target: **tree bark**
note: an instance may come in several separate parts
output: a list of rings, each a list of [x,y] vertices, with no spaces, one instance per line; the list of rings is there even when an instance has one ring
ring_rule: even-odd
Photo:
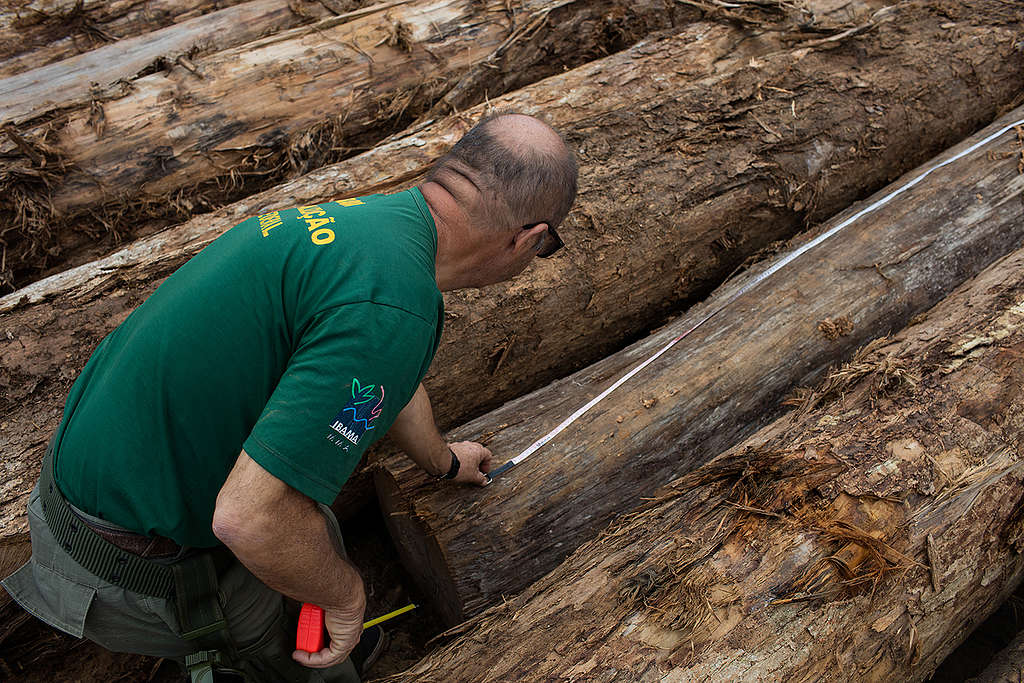
[[[990,9],[1004,6],[994,1],[939,4],[935,10],[912,4],[869,32],[815,48],[758,57],[758,42],[737,28],[697,24],[674,38],[641,45],[494,101],[498,105],[546,115],[580,152],[581,191],[575,212],[565,224],[566,256],[545,261],[512,284],[447,296],[446,335],[427,381],[440,425],[447,428],[609,354],[713,287],[756,251],[839,209],[908,168],[936,146],[964,136],[1019,92],[1024,57],[1012,50],[1017,28],[992,24]],[[24,504],[37,474],[43,447],[59,420],[66,392],[96,345],[173,270],[226,229],[256,212],[408,186],[468,127],[480,109],[402,136],[372,151],[142,241],[115,255],[0,298],[0,445],[6,475],[0,485],[0,537],[19,539],[0,575],[6,575],[27,552]],[[918,86],[916,101],[906,101],[906,81]],[[960,19],[956,32],[941,26]]]
[[[463,635],[390,681],[624,681],[922,681],[1024,578],[1024,451],[1024,250],[1018,250],[991,266],[894,337],[875,340],[803,398],[802,406],[663,488],[522,593],[453,631]],[[876,215],[874,237],[885,240],[882,220],[929,222],[944,216],[964,226],[1020,221],[1022,181],[1013,161],[988,161],[983,153],[943,175]],[[594,458],[616,453],[627,429],[650,450],[673,450],[677,459],[694,462],[685,439],[671,444],[632,417],[634,402],[619,400],[617,408],[631,417],[563,439],[585,443]],[[758,332],[739,350],[747,359],[766,351],[760,336],[777,327],[777,316],[797,317],[776,305],[780,294],[793,303],[795,270],[735,312],[748,311]],[[908,269],[903,265],[881,268],[892,283],[865,282],[867,272],[849,271],[840,278],[861,282],[863,297],[884,300],[907,285]],[[473,500],[477,525],[499,539],[523,521],[511,507],[481,507]],[[527,489],[556,467],[539,463],[494,484],[480,499],[513,487]],[[686,386],[648,375],[645,394],[678,406]],[[580,472],[564,445],[538,458],[559,463],[558,477],[571,485]],[[817,336],[813,323],[821,314],[850,312],[844,305],[807,312],[804,323],[790,327],[790,341]],[[799,290],[808,298],[830,297],[838,273],[813,285],[803,268]],[[648,455],[626,450],[607,494],[618,488],[634,462],[650,464]],[[692,384],[708,380],[696,355],[687,356],[678,375]],[[735,370],[749,371],[750,361],[727,362],[714,378],[735,387]],[[565,496],[561,519],[596,510]],[[504,540],[480,540],[473,552],[495,557]],[[688,410],[660,418],[693,429]],[[839,269],[850,262],[829,250],[821,255]],[[917,243],[940,242],[948,233],[942,229]],[[593,437],[614,431],[604,443]]]
[[[931,174],[909,191],[856,220],[745,294],[741,289],[754,275],[728,285],[705,303],[656,334],[584,370],[512,402],[458,429],[456,439],[487,439],[494,451],[508,458],[522,451],[623,375],[720,306],[727,307],[571,425],[551,443],[484,490],[461,490],[437,484],[402,457],[387,458],[376,478],[381,507],[407,570],[451,625],[519,591],[557,565],[568,554],[661,485],[697,467],[771,418],[785,392],[850,354],[862,343],[901,327],[964,280],[1024,241],[1024,176],[1017,172],[1019,145],[1010,131],[995,143]],[[873,202],[912,179],[905,177],[868,201]],[[823,225],[823,232],[846,220],[852,210]],[[965,148],[993,130],[992,126],[959,147]],[[1013,120],[1024,120],[1024,108],[1019,108]],[[743,295],[726,306],[733,293]]]
[[[273,0],[254,0],[192,18],[162,29],[114,42],[73,57],[0,80],[0,119],[7,123],[19,124],[63,110],[74,108],[87,111],[92,118],[91,129],[101,141],[107,123],[98,121],[95,107],[102,107],[104,101],[118,98],[142,72],[167,70],[175,63],[184,68],[202,55],[224,50],[329,15],[321,6],[321,17],[299,15],[288,4]]]
[[[515,63],[497,63],[488,96],[500,95],[497,85],[513,88],[591,60],[596,54],[622,49],[651,31],[676,26],[696,16],[693,8],[667,0],[624,1],[523,0],[510,4],[503,0],[414,0],[384,3],[388,8],[343,22],[341,16],[189,61],[174,64],[166,71],[130,80],[126,93],[115,89],[97,100],[59,111],[31,109],[32,121],[18,124],[0,144],[0,157],[8,158],[0,180],[8,189],[0,200],[0,218],[11,226],[0,235],[8,244],[7,263],[18,275],[19,285],[53,260],[52,254],[93,242],[99,236],[135,236],[138,224],[184,219],[370,147],[424,111],[475,64],[508,42],[533,46],[518,51]],[[23,112],[21,98],[5,106]]]
[[[245,1],[241,0],[140,0],[87,1],[69,0],[37,1],[22,0],[6,3],[0,15],[0,78],[75,56],[114,41],[142,34]]]
[[[1006,647],[995,655],[993,659],[980,675],[966,680],[966,683],[1020,683],[1024,678],[1024,632],[1022,632]]]

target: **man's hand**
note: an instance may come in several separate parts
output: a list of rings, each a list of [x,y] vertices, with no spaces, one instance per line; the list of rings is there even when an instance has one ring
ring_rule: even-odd
[[[460,463],[459,473],[452,481],[473,484],[486,485],[488,481],[484,474],[491,470],[491,452],[481,444],[473,442],[460,442],[449,445],[439,433],[433,419],[432,411],[426,390],[421,384],[410,401],[397,417],[388,433],[406,454],[430,475],[435,476],[443,475],[449,471],[452,462],[450,450],[456,454]]]
[[[325,610],[324,619],[329,638],[328,646],[318,652],[312,653],[300,650],[295,650],[292,656],[295,661],[305,666],[313,668],[327,668],[340,663],[345,660],[358,643],[363,631],[364,609],[353,609],[349,610]],[[365,595],[363,602],[365,606]]]
[[[457,475],[452,481],[461,483],[476,484],[483,486],[490,483],[485,474],[491,470],[492,452],[480,443],[465,441],[447,445],[456,455],[460,462],[460,467]]]

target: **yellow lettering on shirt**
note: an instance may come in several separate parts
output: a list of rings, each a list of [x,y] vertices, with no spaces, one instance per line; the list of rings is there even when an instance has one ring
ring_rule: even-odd
[[[329,244],[335,240],[335,233],[331,229],[321,227],[335,221],[334,217],[322,218],[318,218],[310,217],[305,219],[310,233],[312,242],[317,245],[324,245]]]
[[[317,229],[326,224],[334,222],[334,217],[327,218],[309,218],[305,219],[308,226],[309,231],[313,231]]]
[[[357,199],[344,199],[336,201],[338,204],[344,207],[348,207],[362,205],[365,203]]]
[[[277,211],[258,216],[258,220],[262,236],[267,237],[270,231],[283,223],[279,213]]]
[[[324,209],[317,205],[303,207],[297,208],[303,219],[315,216],[323,216],[326,212]]]
[[[334,241],[335,235],[333,231],[325,228],[321,228],[311,233],[311,239],[314,244],[319,245],[324,245],[329,244]]]

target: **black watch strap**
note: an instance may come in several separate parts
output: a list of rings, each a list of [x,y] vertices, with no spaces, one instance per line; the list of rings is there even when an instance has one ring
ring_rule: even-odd
[[[460,462],[453,450],[449,447],[449,451],[451,455],[451,466],[447,473],[436,475],[436,478],[440,480],[450,480],[456,477],[460,469]]]

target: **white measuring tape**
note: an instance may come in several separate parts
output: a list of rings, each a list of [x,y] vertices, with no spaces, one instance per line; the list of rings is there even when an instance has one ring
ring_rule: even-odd
[[[929,169],[911,181],[866,207],[822,234],[791,252],[758,275],[701,318],[694,324],[651,356],[635,367],[541,438],[528,447],[518,455],[487,475],[489,481],[519,464],[552,440],[565,429],[623,384],[669,350],[676,344],[743,295],[803,254],[820,244],[868,213],[886,204],[894,198],[915,186],[931,173],[960,159],[1024,123],[1023,119],[1009,124],[959,153]]]

